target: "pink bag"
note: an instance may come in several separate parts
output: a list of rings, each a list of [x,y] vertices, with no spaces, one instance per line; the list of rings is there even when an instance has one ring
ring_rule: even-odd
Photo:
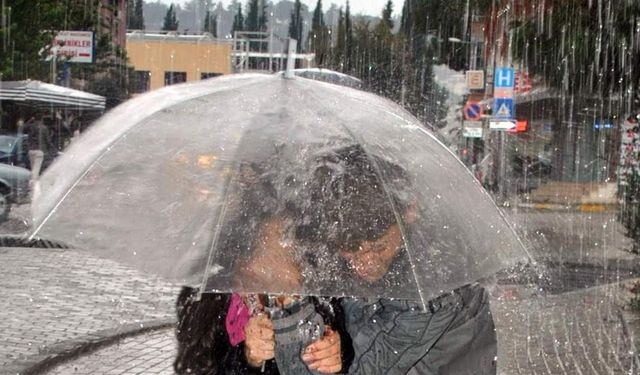
[[[226,316],[225,323],[230,342],[232,346],[236,346],[245,340],[244,330],[251,316],[250,311],[239,294],[234,293],[232,296],[228,311]]]

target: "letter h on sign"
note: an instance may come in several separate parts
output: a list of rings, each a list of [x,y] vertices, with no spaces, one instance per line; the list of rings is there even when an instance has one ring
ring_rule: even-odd
[[[514,78],[515,76],[514,69],[510,68],[498,68],[496,70],[495,83],[495,87],[508,88],[514,88]]]

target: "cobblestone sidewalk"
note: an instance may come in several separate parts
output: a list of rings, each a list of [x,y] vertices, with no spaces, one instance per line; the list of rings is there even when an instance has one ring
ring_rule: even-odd
[[[0,310],[0,374],[16,374],[56,355],[67,351],[84,343],[119,334],[124,330],[147,323],[170,319],[174,317],[173,305],[178,291],[177,287],[163,281],[145,276],[108,260],[96,259],[80,252],[67,250],[8,248],[0,249],[0,299],[6,304]]]

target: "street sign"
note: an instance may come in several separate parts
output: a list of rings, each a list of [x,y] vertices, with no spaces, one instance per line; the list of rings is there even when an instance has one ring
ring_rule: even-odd
[[[512,119],[514,116],[514,100],[510,98],[494,98],[494,107],[492,116],[495,118],[504,119]]]
[[[502,119],[493,119],[489,121],[490,129],[495,130],[506,130],[515,129],[516,127],[516,120]]]
[[[481,128],[463,128],[463,137],[468,138],[482,138],[483,134],[483,129]]]
[[[482,138],[483,133],[482,122],[483,121],[463,121],[463,137],[468,138]]]
[[[520,133],[527,132],[529,128],[529,125],[528,120],[517,120],[516,123],[516,127],[508,130],[511,133]]]
[[[52,42],[52,46],[49,51],[49,55],[46,59],[47,61],[51,59],[53,54],[56,54],[58,59],[61,56],[66,56],[69,62],[76,63],[93,63],[95,60],[95,41],[94,32],[90,31],[59,31]]]
[[[466,72],[466,77],[467,85],[470,90],[480,90],[484,89],[484,71],[480,70],[471,70]]]
[[[515,74],[513,68],[497,68],[495,76],[495,88],[514,88],[515,80]]]
[[[476,102],[468,101],[465,106],[463,110],[463,113],[465,120],[480,120],[483,113],[482,105],[481,104]]]

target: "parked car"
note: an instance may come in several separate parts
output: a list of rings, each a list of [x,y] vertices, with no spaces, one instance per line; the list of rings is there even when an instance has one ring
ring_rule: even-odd
[[[0,135],[0,163],[29,168],[28,148],[26,143],[27,137],[26,135]]]
[[[0,163],[0,220],[5,220],[8,216],[11,208],[11,204],[28,202],[29,197],[29,182],[31,177],[31,173],[28,169],[7,164]]]

